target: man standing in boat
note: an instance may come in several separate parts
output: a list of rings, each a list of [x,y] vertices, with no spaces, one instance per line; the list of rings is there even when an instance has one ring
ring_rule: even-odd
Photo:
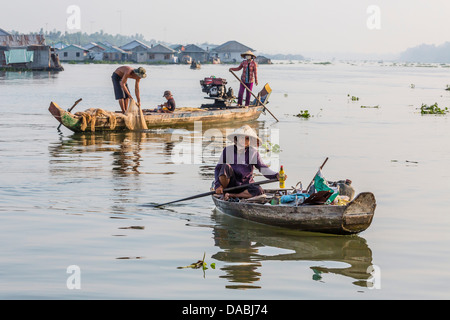
[[[119,100],[119,104],[121,109],[124,115],[127,110],[129,103],[129,99],[132,98],[130,91],[128,87],[127,80],[131,78],[135,80],[135,92],[137,103],[140,106],[140,98],[139,83],[141,79],[146,77],[146,70],[142,67],[135,69],[131,67],[127,66],[121,66],[114,71],[112,75],[112,79],[114,90],[116,100]]]
[[[222,194],[225,188],[238,186],[248,184],[252,184],[246,188],[238,189],[235,194],[225,193],[224,200],[228,200],[230,197],[235,198],[250,198],[260,195],[264,193],[263,189],[258,185],[254,185],[253,172],[255,167],[268,179],[279,179],[279,173],[274,171],[264,164],[258,151],[257,147],[261,140],[250,126],[245,125],[226,137],[235,144],[226,147],[223,150],[218,163],[215,169],[215,175],[214,188],[217,194]]]
[[[254,82],[258,86],[257,73],[257,64],[254,60],[256,57],[250,50],[246,52],[241,54],[241,57],[245,58],[238,67],[228,69],[231,71],[238,71],[243,69],[241,80],[242,82],[240,86],[238,97],[238,106],[242,106],[242,103],[245,89],[246,93],[245,106],[249,106],[251,93],[247,90],[243,84],[244,82],[248,89],[252,90]]]

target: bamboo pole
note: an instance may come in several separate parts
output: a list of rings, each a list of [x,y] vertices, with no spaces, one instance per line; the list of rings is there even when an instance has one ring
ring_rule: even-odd
[[[256,96],[255,95],[245,84],[232,70],[229,70],[240,82],[253,96],[264,108],[268,111],[277,122],[279,122],[279,121],[266,106],[265,104],[261,102],[259,98]]]

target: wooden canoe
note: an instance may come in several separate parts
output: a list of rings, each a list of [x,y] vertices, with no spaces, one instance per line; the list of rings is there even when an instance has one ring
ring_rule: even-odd
[[[171,127],[180,127],[193,125],[195,121],[201,121],[210,124],[218,123],[245,122],[256,120],[264,110],[263,106],[221,109],[180,108],[172,113],[160,113],[150,112],[143,110],[145,120],[147,124],[148,128]],[[77,132],[96,132],[113,131],[117,132],[124,131],[129,131],[126,125],[121,113],[115,111],[114,124],[113,126],[109,116],[100,114],[95,120],[94,126],[83,126],[83,120],[82,118],[63,109],[55,102],[50,103],[49,111],[60,123],[70,130]]]
[[[217,209],[226,214],[265,224],[289,228],[304,231],[346,235],[344,234],[357,234],[367,229],[370,225],[373,218],[376,205],[376,201],[374,195],[368,191],[360,194],[346,205],[301,205],[297,206],[283,205],[266,205],[242,201],[236,202],[223,201],[216,194],[212,197]]]

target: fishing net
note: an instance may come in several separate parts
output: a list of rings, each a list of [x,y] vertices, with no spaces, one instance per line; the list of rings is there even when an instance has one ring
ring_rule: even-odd
[[[80,119],[80,129],[84,132],[88,127],[91,132],[95,132],[96,125],[99,118],[107,119],[106,125],[109,126],[110,130],[114,130],[116,127],[118,118],[122,118],[125,125],[129,130],[133,131],[137,131],[144,130],[148,129],[145,120],[144,116],[141,109],[137,105],[132,99],[128,108],[125,114],[107,111],[99,108],[91,108],[84,111],[75,113],[75,116]]]
[[[126,127],[130,130],[144,130],[148,129],[141,108],[138,107],[133,99],[132,98],[125,114],[125,123]]]
[[[82,112],[78,112],[74,114],[80,119],[81,123],[80,129],[84,132],[89,125],[91,131],[95,133],[95,126],[97,122],[97,118],[107,118],[108,120],[109,126],[111,130],[114,130],[117,124],[117,115],[113,112],[106,111],[102,109],[91,108]]]

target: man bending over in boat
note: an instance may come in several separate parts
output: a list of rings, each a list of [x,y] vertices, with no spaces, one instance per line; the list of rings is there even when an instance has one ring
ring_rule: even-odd
[[[171,113],[175,110],[176,106],[176,104],[172,94],[171,91],[166,90],[164,93],[163,97],[165,97],[167,101],[163,104],[158,106],[157,108],[152,110],[153,112],[164,113]]]
[[[136,69],[128,66],[121,66],[114,71],[112,75],[112,79],[114,90],[116,100],[119,100],[119,104],[121,109],[124,115],[127,110],[129,103],[129,99],[132,98],[130,91],[127,84],[127,80],[131,78],[132,79],[136,80],[135,85],[135,92],[137,103],[140,106],[140,98],[139,83],[141,79],[146,77],[146,71],[144,68],[140,67]]]
[[[260,155],[257,150],[257,144],[261,142],[260,138],[256,134],[247,124],[237,130],[233,133],[227,136],[228,140],[234,141],[234,145],[228,146],[223,150],[220,158],[215,170],[215,178],[214,187],[217,194],[222,194],[225,188],[238,186],[248,184],[252,184],[248,187],[236,190],[236,193],[225,193],[224,200],[228,200],[230,197],[237,198],[250,198],[260,195],[264,193],[263,189],[258,185],[253,185],[253,171],[255,167],[268,179],[279,179],[279,174],[268,167],[261,159]]]

